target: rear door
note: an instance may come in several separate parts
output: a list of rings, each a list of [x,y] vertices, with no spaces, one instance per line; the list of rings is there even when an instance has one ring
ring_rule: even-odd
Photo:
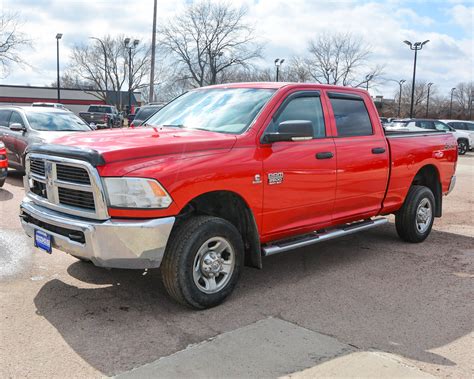
[[[280,237],[302,228],[331,222],[333,206],[335,197],[336,171],[335,145],[332,137],[327,137],[329,120],[323,109],[319,91],[299,91],[291,94],[285,99],[273,116],[264,133],[277,131],[277,125],[284,121],[297,120],[311,121],[313,126],[313,139],[298,141],[283,141],[263,146],[263,173],[264,197],[263,234],[275,237]]]
[[[389,170],[389,148],[372,104],[368,105],[373,109],[371,118],[366,105],[369,101],[356,94],[328,92],[329,102],[331,106],[337,136],[335,140],[337,163],[337,184],[333,218],[335,222],[345,222],[373,216],[378,213],[381,208],[387,186]]]

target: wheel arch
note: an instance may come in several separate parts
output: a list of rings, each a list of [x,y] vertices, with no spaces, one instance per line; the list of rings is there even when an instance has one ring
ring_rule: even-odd
[[[214,191],[203,193],[195,197],[184,206],[178,215],[176,223],[177,224],[190,217],[197,214],[220,217],[230,222],[237,228],[241,235],[244,243],[245,255],[245,265],[258,268],[262,268],[262,261],[260,240],[256,221],[252,210],[242,196],[232,191],[223,190]]]
[[[412,181],[412,185],[420,185],[428,187],[433,193],[435,200],[435,217],[442,217],[442,189],[439,172],[436,166],[432,164],[428,164],[420,168]]]

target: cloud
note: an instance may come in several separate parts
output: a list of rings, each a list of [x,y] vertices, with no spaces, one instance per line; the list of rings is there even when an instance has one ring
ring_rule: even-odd
[[[393,0],[383,2],[372,0],[361,1],[267,0],[233,0],[231,5],[244,6],[248,9],[248,20],[255,25],[257,36],[267,44],[261,64],[272,68],[274,58],[290,58],[294,55],[301,55],[306,52],[308,40],[324,32],[351,32],[361,37],[371,46],[372,56],[371,65],[385,64],[385,78],[411,80],[413,53],[401,42],[406,39],[414,41],[431,39],[419,55],[418,66],[418,79],[435,82],[440,92],[447,91],[458,82],[472,80],[473,55],[472,18],[473,8],[461,3],[450,5],[442,1],[423,7],[417,1]],[[54,0],[2,0],[0,8],[20,10],[25,21],[25,31],[34,39],[34,50],[24,50],[23,55],[34,68],[26,70],[16,69],[4,82],[15,84],[30,83],[36,85],[48,84],[55,81],[56,33],[61,32],[65,35],[60,43],[62,68],[66,64],[72,47],[76,43],[89,43],[86,37],[123,34],[147,42],[151,40],[152,1],[131,2],[127,0],[75,1],[69,2]],[[185,7],[188,0],[158,0],[158,26]],[[379,85],[374,91],[390,96],[394,94],[397,84]],[[453,22],[458,26],[456,33],[451,32]],[[447,18],[444,11],[450,11]]]

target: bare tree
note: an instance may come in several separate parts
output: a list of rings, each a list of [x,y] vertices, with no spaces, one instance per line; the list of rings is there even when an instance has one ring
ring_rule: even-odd
[[[26,64],[19,54],[19,50],[23,47],[31,45],[31,41],[27,38],[25,34],[19,31],[22,24],[20,20],[19,13],[2,13],[0,15],[0,77],[4,77],[8,76],[11,63],[12,64]]]
[[[454,92],[453,96],[456,102],[456,104],[452,106],[457,112],[459,117],[467,119],[471,116],[472,118],[472,110],[474,98],[474,82],[464,82],[460,83],[456,86],[456,90]]]
[[[309,53],[306,63],[311,79],[319,83],[357,87],[367,85],[368,82],[376,80],[381,75],[383,70],[383,66],[368,67],[368,62],[370,55],[370,47],[364,43],[361,39],[356,37],[349,33],[341,34],[325,34],[320,35],[317,39],[310,41],[308,49]]]
[[[97,40],[91,44],[82,44],[74,46],[71,57],[71,62],[67,69],[67,73],[73,77],[78,77],[90,87],[94,90],[90,91],[91,88],[84,88],[99,99],[104,101],[110,98],[110,93],[115,93],[114,99],[115,105],[121,107],[119,93],[128,81],[128,66],[129,62],[128,51],[124,44],[124,36],[118,36],[113,38],[109,36],[101,38],[103,45]],[[141,43],[132,50],[132,83],[131,90],[133,91],[143,86],[150,71],[150,62],[149,45]],[[107,66],[105,63],[105,57],[107,57]]]
[[[171,60],[180,66],[181,79],[188,80],[193,87],[197,87],[217,83],[225,77],[224,72],[234,67],[249,67],[253,59],[261,56],[262,46],[256,42],[254,30],[245,20],[246,8],[235,8],[229,3],[212,3],[208,0],[189,5],[183,13],[170,20],[168,24],[160,29],[161,39],[161,46],[169,55]]]

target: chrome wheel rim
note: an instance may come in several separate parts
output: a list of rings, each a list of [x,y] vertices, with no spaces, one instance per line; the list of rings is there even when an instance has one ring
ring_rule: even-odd
[[[197,253],[194,259],[193,268],[193,280],[198,289],[206,294],[210,294],[218,292],[224,288],[231,278],[235,264],[235,253],[230,243],[224,237],[212,237],[202,244]]]
[[[419,233],[424,233],[429,227],[431,223],[432,217],[432,209],[431,202],[426,198],[421,200],[418,206],[416,214],[416,226]]]

